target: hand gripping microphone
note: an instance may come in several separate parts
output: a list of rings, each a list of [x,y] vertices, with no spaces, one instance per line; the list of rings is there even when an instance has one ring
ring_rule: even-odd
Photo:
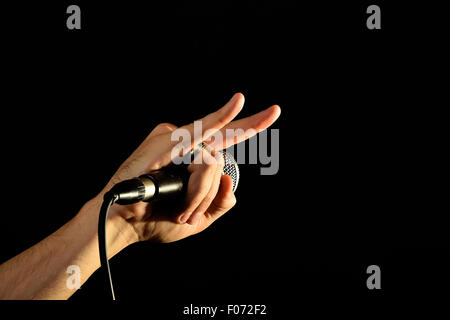
[[[186,165],[174,165],[163,169],[145,174],[139,177],[123,181],[118,183],[114,186],[105,194],[99,216],[98,233],[98,237],[101,267],[103,270],[106,280],[110,285],[112,299],[115,300],[115,296],[108,259],[106,239],[106,222],[110,206],[115,203],[122,205],[136,203],[142,201],[148,202],[158,200],[169,200],[179,198],[184,194],[187,187],[189,176]],[[232,155],[224,151],[218,151],[222,154],[224,161],[224,167],[221,175],[229,175],[232,179],[233,183],[232,190],[235,191],[239,181],[239,169],[235,160]]]
[[[184,193],[189,177],[186,166],[180,165],[175,165],[143,175],[139,177],[123,181],[117,184],[110,190],[106,196],[114,198],[114,203],[123,205],[135,203],[141,201],[147,202],[157,200],[167,200],[174,199],[180,196]],[[224,167],[222,173],[231,176],[233,183],[232,191],[236,190],[239,180],[239,168],[234,158],[228,153],[224,151],[220,151],[224,160]]]

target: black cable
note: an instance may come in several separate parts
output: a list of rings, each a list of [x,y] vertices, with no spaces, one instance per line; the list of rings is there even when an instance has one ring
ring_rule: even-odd
[[[115,301],[115,297],[111,274],[108,258],[107,250],[106,235],[106,223],[110,207],[115,203],[118,198],[118,196],[110,192],[108,192],[104,195],[104,199],[100,211],[99,215],[98,232],[98,237],[99,251],[101,266],[101,271],[104,276],[106,282],[109,282],[112,298]]]

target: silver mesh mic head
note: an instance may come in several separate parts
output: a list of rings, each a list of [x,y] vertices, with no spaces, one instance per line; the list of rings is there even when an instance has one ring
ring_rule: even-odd
[[[237,189],[238,184],[240,175],[238,165],[236,161],[231,154],[227,152],[222,150],[223,151],[218,151],[223,155],[224,163],[224,169],[223,167],[222,175],[228,175],[232,178],[233,184],[232,188],[233,192]],[[202,142],[199,146],[201,150],[202,149],[208,148],[207,145],[206,145]]]
[[[222,154],[224,158],[224,167],[222,173],[224,175],[229,175],[232,179],[233,183],[233,187],[232,188],[233,192],[237,189],[240,173],[239,175],[239,170],[237,162],[235,160],[231,154],[225,151],[220,151]]]

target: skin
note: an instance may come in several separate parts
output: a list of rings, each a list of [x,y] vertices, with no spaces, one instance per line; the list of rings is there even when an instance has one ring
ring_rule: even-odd
[[[197,155],[209,160],[191,164],[187,167],[190,174],[186,196],[183,202],[172,206],[141,202],[126,206],[113,205],[110,210],[106,228],[109,259],[128,246],[139,241],[173,242],[201,232],[234,206],[236,201],[232,188],[232,179],[227,175],[222,176],[223,161],[215,151],[225,148],[249,138],[245,133],[232,139],[226,139],[225,130],[240,128],[245,132],[253,128],[255,133],[267,128],[280,116],[280,107],[275,105],[250,117],[232,121],[244,106],[244,96],[238,92],[220,109],[202,119],[203,134],[195,140],[193,123],[180,127],[192,133],[191,147],[196,146],[201,142],[205,142],[209,146]],[[76,289],[68,289],[66,283],[68,276],[66,270],[69,265],[78,265],[81,270],[81,285],[100,267],[97,235],[98,215],[104,193],[111,189],[114,184],[169,165],[172,161],[171,151],[179,141],[171,141],[171,133],[178,128],[170,123],[163,123],[156,126],[142,143],[120,167],[105,187],[97,196],[86,203],[75,217],[51,235],[0,266],[0,299],[68,299]],[[222,130],[224,139],[220,141],[209,139],[216,130]]]

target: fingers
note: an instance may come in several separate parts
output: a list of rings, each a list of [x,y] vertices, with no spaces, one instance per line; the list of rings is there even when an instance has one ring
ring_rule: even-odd
[[[220,186],[218,191],[216,195],[209,208],[206,210],[205,215],[212,220],[212,222],[219,218],[225,213],[231,209],[236,203],[236,198],[234,193],[232,190],[233,185],[233,181],[231,177],[227,175],[222,175],[221,177]]]
[[[277,120],[281,113],[281,109],[278,105],[274,105],[256,114],[230,123],[221,129],[223,140],[219,141],[214,140],[209,146],[215,150],[220,150],[225,149],[235,144],[239,143],[248,139],[270,126]]]
[[[232,189],[233,185],[233,181],[231,177],[227,175],[222,175],[222,170],[221,165],[218,165],[215,172],[207,172],[204,170],[197,170],[198,176],[203,178],[202,186],[196,189],[192,189],[192,195],[187,197],[188,206],[180,216],[178,221],[181,223],[186,223],[193,225],[197,223],[204,214],[209,221],[208,225],[217,219],[232,208],[236,203],[236,199]],[[210,190],[206,193],[205,191],[207,188],[208,183],[211,183]],[[199,179],[197,178],[191,181],[196,181]],[[189,212],[195,208],[193,212]],[[211,182],[211,175],[213,179]],[[191,176],[194,175],[195,171]]]
[[[216,158],[217,163],[212,184],[209,191],[205,197],[199,205],[194,211],[191,216],[186,222],[193,225],[198,222],[198,221],[211,204],[215,197],[218,191],[220,184],[222,174],[224,165],[224,161],[223,157],[221,153],[216,153],[215,160]]]
[[[196,157],[203,157],[203,159],[199,164],[195,161],[188,166],[188,169],[191,173],[188,183],[186,198],[186,205],[182,213],[179,215],[178,220],[181,223],[185,223],[189,219],[196,209],[203,201],[209,192],[213,183],[216,171],[217,165],[212,155],[207,150],[202,150]]]
[[[201,131],[197,132],[200,128],[197,127],[192,123],[179,128],[185,130],[187,135],[179,134],[183,139],[183,143],[179,145],[179,139],[172,140],[173,132],[178,128],[171,123],[163,123],[157,126],[150,134],[147,139],[151,137],[154,145],[157,141],[152,138],[156,137],[160,145],[158,153],[164,156],[164,161],[159,161],[163,164],[167,164],[174,157],[183,157],[201,142],[213,137],[213,139],[209,144],[212,149],[217,150],[221,150],[246,140],[269,127],[279,117],[281,110],[278,105],[274,105],[267,109],[249,117],[231,122],[242,109],[244,102],[244,96],[240,93],[236,93],[222,108],[208,115],[201,119]],[[166,152],[171,151],[170,160]],[[213,134],[216,132],[219,134],[217,137]],[[173,148],[175,144],[178,148]]]
[[[236,93],[229,102],[225,104],[222,108],[208,115],[200,120],[201,122],[202,129],[200,133],[194,131],[194,123],[189,124],[182,127],[181,128],[189,131],[191,137],[194,137],[191,141],[191,146],[195,146],[203,141],[208,139],[214,132],[220,129],[226,125],[234,119],[238,113],[242,110],[244,103],[244,96],[240,93]]]

